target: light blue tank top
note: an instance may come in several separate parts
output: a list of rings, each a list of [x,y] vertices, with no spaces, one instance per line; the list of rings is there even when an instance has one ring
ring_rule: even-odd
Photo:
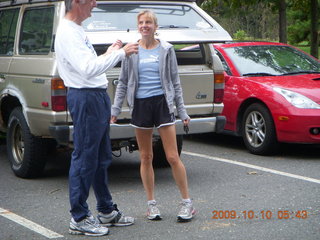
[[[164,94],[161,86],[159,68],[159,62],[160,44],[156,48],[152,49],[145,49],[139,46],[139,80],[138,89],[136,93],[136,98],[145,98],[159,95]]]

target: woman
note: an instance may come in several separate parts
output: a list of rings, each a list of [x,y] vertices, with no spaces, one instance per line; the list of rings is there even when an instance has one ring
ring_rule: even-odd
[[[195,213],[192,202],[189,195],[186,171],[184,166],[179,156],[177,148],[174,109],[174,101],[180,118],[186,127],[189,124],[190,118],[187,114],[184,104],[177,65],[176,56],[172,45],[164,41],[155,38],[155,32],[158,26],[155,14],[149,10],[144,10],[138,14],[137,18],[138,22],[138,30],[142,38],[138,41],[139,45],[139,53],[126,58],[122,63],[122,66],[111,115],[111,123],[116,122],[118,114],[120,114],[123,101],[126,95],[132,118],[131,125],[135,127],[135,132],[141,160],[140,172],[144,188],[146,192],[148,203],[147,217],[151,220],[161,220],[161,214],[157,207],[154,192],[154,172],[152,163],[153,159],[152,142],[153,127],[157,127],[162,141],[166,157],[172,169],[174,179],[180,191],[182,199],[182,205],[177,217],[179,221],[190,221]]]

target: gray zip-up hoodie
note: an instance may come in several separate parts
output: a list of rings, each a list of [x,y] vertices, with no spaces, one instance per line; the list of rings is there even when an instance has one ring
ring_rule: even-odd
[[[174,113],[174,104],[176,105],[178,116],[179,114],[180,119],[184,120],[189,118],[184,105],[182,90],[179,77],[176,57],[173,45],[163,40],[157,39],[160,41],[159,68],[161,85],[167,102],[170,113]],[[127,100],[129,108],[131,114],[134,107],[134,101],[139,82],[138,67],[139,59],[138,54],[134,54],[122,60],[122,65],[114,100],[114,103],[111,110],[111,115],[117,117],[121,112],[122,105],[125,97],[127,94]]]

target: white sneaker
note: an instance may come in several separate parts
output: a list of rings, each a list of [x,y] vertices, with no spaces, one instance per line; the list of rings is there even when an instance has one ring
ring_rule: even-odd
[[[95,217],[91,215],[79,222],[77,222],[72,218],[70,222],[69,229],[69,233],[73,235],[77,235],[96,236],[101,236],[106,235],[109,233],[109,229],[106,227],[101,226],[95,218]]]
[[[162,219],[161,216],[160,212],[157,206],[156,207],[156,203],[152,204],[148,204],[147,217],[150,220],[160,220]]]
[[[195,209],[194,208],[192,203],[186,203],[182,202],[181,204],[181,208],[178,214],[177,219],[178,222],[184,222],[191,221],[191,220],[196,213]]]
[[[106,214],[99,212],[97,218],[102,226],[129,226],[133,224],[134,224],[134,217],[124,216],[122,212],[118,209],[116,204],[114,204],[115,211],[114,209],[110,214]]]

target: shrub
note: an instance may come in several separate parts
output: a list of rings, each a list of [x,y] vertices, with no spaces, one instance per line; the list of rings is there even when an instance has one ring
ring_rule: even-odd
[[[248,38],[247,33],[243,30],[238,30],[238,31],[234,33],[233,38],[236,40],[242,41],[247,39],[245,38]]]

